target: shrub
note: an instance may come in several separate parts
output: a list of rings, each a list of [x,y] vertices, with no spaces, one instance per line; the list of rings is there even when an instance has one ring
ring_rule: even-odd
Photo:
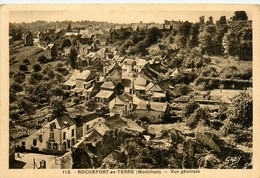
[[[188,117],[189,116],[198,108],[199,108],[199,104],[197,102],[191,101],[193,102],[188,103],[184,109],[184,116]]]
[[[39,64],[35,64],[33,67],[34,71],[37,72],[41,71],[42,68],[41,67]]]
[[[19,83],[15,82],[10,85],[10,90],[14,91],[15,92],[19,92],[23,91],[23,89],[21,85]]]
[[[29,83],[33,85],[37,83],[39,81],[43,79],[43,75],[41,73],[35,72],[31,74],[29,81]]]
[[[199,122],[203,124],[204,125],[210,125],[210,124],[209,120],[210,116],[208,109],[206,109],[198,107],[193,114],[190,115],[185,121],[186,124],[193,129],[194,128],[198,125]]]
[[[30,65],[30,61],[28,59],[24,59],[26,60],[23,60],[23,63],[26,65]]]
[[[28,69],[26,65],[20,65],[19,67],[20,71],[28,71]]]
[[[181,95],[187,95],[190,91],[190,87],[187,85],[184,84],[179,87],[179,92],[180,90]]]
[[[46,57],[47,56],[42,55],[38,57],[38,62],[42,64],[49,62],[48,61]]]
[[[19,83],[23,83],[25,80],[25,74],[23,72],[19,71],[20,72],[15,73],[13,78],[15,82]]]
[[[198,122],[198,120],[193,116],[195,115],[192,115],[188,118],[186,118],[185,122],[187,126],[188,126],[193,129],[194,128],[197,126]]]
[[[230,115],[231,121],[240,125],[243,127],[250,127],[252,126],[253,118],[253,101],[251,96],[246,92],[242,92],[232,100],[233,107],[230,108]]]

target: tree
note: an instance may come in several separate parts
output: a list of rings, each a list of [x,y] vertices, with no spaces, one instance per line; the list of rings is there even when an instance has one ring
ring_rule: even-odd
[[[193,102],[188,103],[184,109],[184,116],[188,117],[189,116],[193,113],[194,113],[194,112],[198,107],[199,109],[199,104],[197,102],[191,101]]]
[[[248,20],[248,17],[245,11],[235,11],[233,18],[233,21]]]
[[[147,39],[148,45],[150,45],[156,42],[159,36],[160,38],[161,35],[159,29],[155,27],[154,27],[150,29],[149,28],[147,35]]]
[[[16,112],[10,112],[10,118],[13,120],[18,121],[20,119],[20,115]]]
[[[38,57],[38,62],[42,64],[49,62],[48,61],[46,57],[47,56],[42,55]]]
[[[200,15],[199,20],[200,25],[204,25],[205,21],[205,16],[201,16]]]
[[[42,80],[43,76],[41,73],[35,72],[31,74],[29,79],[29,83],[33,85],[37,83]]]
[[[10,89],[11,90],[15,92],[15,93],[23,91],[23,90],[22,86],[18,83],[17,82],[13,82],[12,84],[11,82]]]
[[[69,31],[69,33],[72,29],[70,22],[69,25],[67,27],[67,31]]]
[[[191,23],[187,21],[183,22],[185,23],[180,24],[178,30],[177,35],[175,40],[178,45],[178,46],[183,47],[185,48],[190,37],[191,25]]]
[[[240,60],[252,60],[252,50],[252,27],[243,27],[238,33],[238,37],[240,42],[238,46],[238,55]]]
[[[145,55],[149,52],[147,51],[146,47],[147,49],[147,44],[146,40],[142,41],[141,41],[136,44],[135,48],[135,52],[140,54],[144,56]]]
[[[239,124],[243,127],[251,127],[253,123],[253,101],[252,96],[251,96],[246,92],[242,92],[233,99],[232,103],[232,107],[230,107],[230,109],[229,116],[232,122],[235,123]]]
[[[209,110],[207,109],[203,109],[205,108],[198,107],[194,112],[194,113],[189,116],[190,117],[185,120],[186,124],[192,128],[195,128],[199,122],[203,124],[204,125],[208,125],[210,124],[209,120],[211,116],[210,117]]]
[[[30,65],[30,61],[28,59],[24,59],[26,60],[23,60],[23,63],[26,65]]]
[[[227,23],[226,18],[226,16],[221,16],[218,22],[218,25],[225,25]]]
[[[24,98],[23,98],[19,100],[18,105],[20,109],[21,109],[28,115],[29,119],[31,119],[31,115],[35,113],[35,108],[33,104],[29,101]]]
[[[60,96],[61,98],[64,94],[64,92],[62,88],[60,87],[62,86],[55,86],[55,87],[51,89],[51,91],[52,95],[56,96]]]
[[[72,44],[75,48],[77,45],[77,41],[74,37],[72,40]]]
[[[28,71],[28,69],[26,65],[20,65],[19,67],[20,71]]]
[[[35,64],[33,67],[34,71],[37,72],[41,71],[41,66],[39,64]]]
[[[188,44],[188,47],[191,48],[192,48],[198,45],[199,42],[198,41],[199,28],[199,24],[197,22],[196,24],[192,24],[191,31],[190,29],[191,38]]]
[[[71,48],[69,55],[70,63],[72,68],[75,69],[76,68],[76,64],[78,53],[76,48]]]
[[[61,116],[66,112],[66,108],[63,101],[61,99],[53,98],[51,101],[51,103],[52,113],[57,116]]]
[[[212,16],[209,16],[209,18],[207,22],[206,21],[206,25],[214,25],[213,18]]]
[[[63,49],[65,47],[70,47],[72,44],[70,39],[66,38],[67,39],[63,39],[61,43],[61,49]]]
[[[217,28],[213,25],[208,25],[204,30],[203,32],[199,34],[199,39],[200,45],[202,49],[202,53],[204,54],[205,53],[209,55],[213,55],[214,53],[214,46],[213,39],[215,35],[216,29]]]
[[[15,73],[13,77],[14,81],[21,84],[22,83],[24,82],[26,77],[25,76],[24,72],[19,71]]]
[[[47,76],[52,79],[55,77],[55,73],[54,72],[50,66],[46,66],[42,71],[43,76],[44,75],[48,75]]]

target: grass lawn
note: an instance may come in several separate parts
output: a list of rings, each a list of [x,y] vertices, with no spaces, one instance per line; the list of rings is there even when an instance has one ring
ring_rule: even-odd
[[[220,71],[225,67],[232,66],[236,66],[238,71],[241,70],[243,70],[252,69],[253,65],[252,61],[242,61],[236,60],[232,58],[216,57],[211,57],[211,64],[216,67],[218,71]]]
[[[15,71],[13,72],[19,71],[19,66],[24,63],[23,62],[24,59],[28,59],[29,60],[31,64],[26,67],[28,67],[28,71],[32,71],[32,66],[37,63],[38,59],[38,57],[42,55],[46,55],[46,51],[45,51],[41,48],[33,46],[28,46],[21,48],[16,50],[16,51],[12,56],[11,54],[10,58],[14,56],[16,57],[15,59],[16,63],[10,65],[10,71]]]
[[[231,102],[230,98],[231,99],[238,95],[245,90],[233,90],[223,89],[221,93],[220,89],[214,89],[216,90],[212,90],[210,94],[212,97],[212,99],[220,100],[224,102]],[[247,91],[252,94],[252,91],[250,90]]]

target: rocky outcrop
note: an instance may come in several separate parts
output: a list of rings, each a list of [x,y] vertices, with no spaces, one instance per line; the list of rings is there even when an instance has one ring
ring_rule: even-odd
[[[245,153],[227,144],[217,136],[208,132],[197,132],[194,137],[186,135],[179,131],[174,129],[164,130],[163,132],[156,134],[155,138],[147,141],[141,133],[131,131],[118,129],[119,130],[109,131],[104,135],[103,139],[94,146],[87,146],[88,152],[79,151],[77,154],[94,154],[91,156],[84,156],[77,161],[78,163],[73,163],[79,168],[107,168],[122,169],[126,168],[131,169],[139,169],[144,168],[148,169],[157,168],[171,168],[175,169],[192,168],[242,168],[246,167],[250,168],[251,157],[252,155]],[[231,160],[227,160],[226,156],[235,157],[239,155],[241,155],[237,163],[233,164]]]

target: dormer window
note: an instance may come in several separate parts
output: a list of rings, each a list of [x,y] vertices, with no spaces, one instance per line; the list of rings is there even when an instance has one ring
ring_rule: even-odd
[[[50,129],[52,132],[55,128],[56,130],[56,124],[55,123],[51,123],[50,125]]]

